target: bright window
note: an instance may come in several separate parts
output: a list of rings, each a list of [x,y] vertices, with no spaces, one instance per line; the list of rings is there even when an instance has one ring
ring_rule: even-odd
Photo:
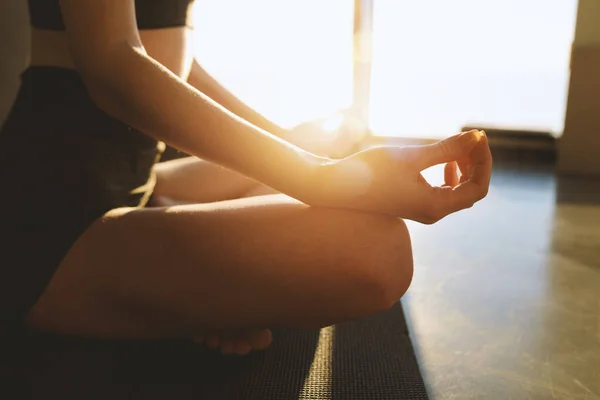
[[[351,105],[352,99],[352,57],[353,1],[345,0],[215,0],[195,2],[194,14],[196,55],[206,69],[230,90],[248,104],[276,122],[286,127],[331,113]]]
[[[574,33],[577,0],[374,0],[373,64],[371,86],[370,122],[375,134],[428,137],[442,137],[453,133],[467,124],[550,131],[558,135],[562,132],[568,84],[570,48]],[[352,103],[352,48],[353,0],[215,0],[197,2],[195,10],[196,54],[206,68],[239,97],[276,122],[288,126],[347,107]]]
[[[375,0],[374,13],[374,40],[370,114],[372,127],[376,133],[384,135],[439,137],[451,134],[467,124],[478,124],[507,128],[551,131],[557,135],[562,133],[568,85],[570,49],[574,34],[577,0],[421,0],[417,1]]]

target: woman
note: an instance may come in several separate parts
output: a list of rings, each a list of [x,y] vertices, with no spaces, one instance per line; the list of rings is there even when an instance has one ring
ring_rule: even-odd
[[[187,48],[189,0],[60,0],[29,0],[33,29],[30,67],[23,73],[20,94],[0,135],[7,153],[0,161],[0,178],[10,194],[1,196],[3,236],[8,237],[2,244],[2,324],[9,325],[24,322],[36,328],[64,334],[114,338],[203,337],[224,352],[241,354],[270,344],[269,327],[318,327],[388,309],[406,292],[412,277],[412,256],[409,236],[402,217],[430,224],[451,213],[469,207],[486,195],[491,172],[491,157],[485,135],[473,130],[430,146],[374,148],[337,161],[315,155],[266,132],[277,127],[223,93],[192,60]],[[447,163],[445,186],[432,189],[418,172],[439,163]],[[155,166],[165,143],[196,157]],[[208,97],[212,86],[215,96],[249,121],[235,115]],[[275,190],[286,195],[244,197]],[[193,203],[188,205],[164,206],[174,202]],[[158,207],[145,207],[151,198]],[[459,180],[455,161],[462,173]]]

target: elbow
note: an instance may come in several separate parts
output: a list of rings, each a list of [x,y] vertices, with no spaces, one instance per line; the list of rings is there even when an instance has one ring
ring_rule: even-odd
[[[91,99],[95,105],[110,116],[126,122],[127,116],[127,109],[126,105],[131,103],[131,99],[128,99],[132,92],[130,85],[131,69],[130,55],[135,50],[130,46],[119,46],[119,47],[96,54],[89,59],[83,60],[79,60],[77,67]]]
[[[119,85],[115,81],[116,79],[111,77],[110,73],[106,72],[104,73],[86,74],[82,74],[83,80],[91,100],[98,108],[110,116],[127,123],[126,116],[123,115],[124,107],[123,95],[118,87]]]
[[[145,106],[136,95],[134,88],[128,82],[126,76],[116,76],[108,71],[104,74],[90,75],[84,78],[84,82],[91,100],[99,109],[109,116],[127,125],[142,131],[148,130],[144,124],[144,116],[147,115],[144,106]]]
[[[115,102],[116,95],[108,90],[102,87],[102,85],[97,82],[90,80],[86,80],[86,86],[90,97],[93,103],[100,109],[104,112],[112,117],[116,117],[116,107],[114,106]]]

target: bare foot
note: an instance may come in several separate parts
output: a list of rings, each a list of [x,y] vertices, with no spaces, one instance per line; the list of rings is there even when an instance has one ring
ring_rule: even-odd
[[[272,336],[270,329],[263,329],[261,330],[247,330],[216,332],[208,332],[203,336],[197,337],[193,340],[197,343],[205,343],[210,348],[214,349],[219,348],[223,354],[245,355],[254,350],[264,350],[271,344]]]

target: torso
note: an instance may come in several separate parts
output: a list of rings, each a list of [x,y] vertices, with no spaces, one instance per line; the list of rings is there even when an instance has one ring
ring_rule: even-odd
[[[67,197],[79,198],[79,192],[93,194],[93,199],[72,207],[74,213],[83,209],[87,218],[92,221],[108,209],[124,206],[144,205],[152,191],[154,184],[153,166],[158,160],[165,145],[113,119],[93,105],[77,77],[75,65],[69,49],[67,34],[63,31],[32,28],[29,67],[57,67],[66,71],[73,70],[73,74],[63,79],[64,73],[57,72],[57,82],[50,82],[39,74],[44,71],[31,71],[27,78],[27,88],[20,92],[20,99],[2,132],[4,142],[9,141],[13,147],[38,148],[49,157],[42,162],[51,177],[45,181],[55,181],[61,173],[60,165],[68,164],[73,171],[83,171],[75,180],[83,182],[75,186],[54,185]],[[187,27],[172,27],[139,31],[141,39],[148,54],[181,78],[185,80],[190,73],[192,57],[189,47],[191,29]],[[22,172],[19,178],[25,182],[35,181],[35,174]],[[40,139],[49,135],[56,139],[49,144]],[[23,205],[22,209],[30,213],[36,207]],[[31,162],[32,170],[37,170],[39,159]],[[56,159],[69,161],[56,164]],[[34,198],[36,196],[26,193],[26,197]],[[85,152],[85,157],[80,156],[78,152]],[[65,90],[60,87],[64,82]]]
[[[110,117],[93,105],[76,73],[76,67],[69,48],[69,39],[66,31],[32,28],[29,67],[56,67],[68,73],[46,72],[29,68],[25,90],[20,91],[18,106],[11,115],[9,128],[3,129],[2,136],[18,147],[26,143],[33,148],[43,142],[38,138],[53,135],[57,143],[69,143],[70,149],[60,144],[50,149],[55,153],[46,161],[50,166],[55,158],[71,160],[74,169],[88,171],[78,179],[93,186],[85,192],[93,192],[99,209],[103,207],[107,209],[127,205],[144,205],[154,186],[153,166],[165,145]],[[141,29],[139,33],[146,52],[152,57],[185,81],[192,66],[192,54],[189,47],[192,31],[187,25],[161,28]],[[81,158],[86,165],[83,169],[78,163],[79,151],[86,152],[85,157]],[[162,21],[146,19],[143,23],[147,25]],[[29,126],[29,121],[36,121],[36,126]],[[78,187],[69,189],[75,191],[82,189]],[[73,74],[69,75],[67,70],[73,70]],[[92,213],[91,219],[99,216]],[[28,176],[23,180],[34,180]],[[81,206],[91,208],[89,204]]]
[[[190,70],[192,57],[189,45],[192,31],[188,26],[147,30],[141,30],[140,35],[143,44],[148,54],[183,79],[187,79]],[[68,45],[68,39],[65,32],[44,30],[32,28],[30,62],[30,66],[50,66],[75,69]]]
[[[93,103],[81,78],[76,72],[66,33],[59,29],[56,13],[44,13],[49,9],[58,10],[58,0],[36,0],[29,3],[35,7],[37,18],[47,29],[32,29],[29,66],[21,76],[21,87],[8,117],[0,128],[0,139],[5,150],[0,160],[0,181],[12,190],[10,195],[0,196],[0,210],[11,210],[2,219],[0,230],[8,239],[0,243],[0,262],[4,279],[0,279],[0,291],[3,295],[0,307],[0,331],[8,323],[20,320],[34,303],[68,250],[87,227],[111,209],[122,207],[143,207],[152,193],[155,177],[153,170],[164,145],[151,137],[109,116]],[[190,40],[191,30],[176,16],[186,10],[189,0],[139,0],[138,4],[147,7],[138,26],[154,27],[139,32],[147,53],[181,78],[186,79],[191,66]],[[162,19],[153,14],[160,6],[181,8]],[[156,28],[174,23],[170,28]]]

